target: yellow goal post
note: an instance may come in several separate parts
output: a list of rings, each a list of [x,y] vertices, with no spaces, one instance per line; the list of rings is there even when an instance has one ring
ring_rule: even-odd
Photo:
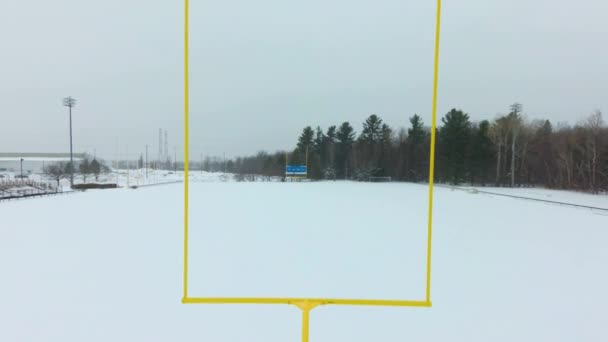
[[[182,304],[271,304],[294,305],[302,311],[302,342],[309,342],[309,315],[311,310],[322,305],[390,306],[399,307],[431,307],[431,268],[433,213],[433,200],[435,157],[436,127],[437,102],[438,94],[439,56],[441,22],[441,12],[442,0],[437,0],[436,12],[433,81],[432,110],[428,196],[427,246],[426,251],[426,293],[425,298],[416,300],[380,299],[315,298],[293,298],[289,297],[279,298],[237,297],[202,297],[190,296],[188,292],[188,255],[189,245],[188,241],[189,217],[189,106],[189,0],[184,0],[184,175],[184,206],[183,219],[184,229],[183,262],[183,287]]]

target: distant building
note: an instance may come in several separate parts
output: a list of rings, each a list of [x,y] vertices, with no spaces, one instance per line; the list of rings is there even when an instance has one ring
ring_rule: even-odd
[[[21,169],[21,159],[23,159],[23,174],[42,173],[43,169],[46,164],[61,161],[69,162],[70,158],[70,153],[0,153],[0,174],[5,173],[20,173]],[[75,153],[73,156],[75,165],[84,158],[84,154],[80,153]]]

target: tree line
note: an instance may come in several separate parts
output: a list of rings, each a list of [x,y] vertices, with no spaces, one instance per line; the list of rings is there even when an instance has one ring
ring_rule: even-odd
[[[91,159],[87,154],[84,158],[73,166],[70,162],[64,161],[60,161],[52,163],[48,163],[43,169],[43,174],[46,178],[55,181],[58,187],[62,179],[69,179],[71,174],[80,175],[85,184],[88,176],[93,176],[97,182],[98,181],[99,175],[110,171],[103,161],[96,158]]]
[[[515,103],[509,107],[508,113],[491,120],[473,121],[467,113],[458,109],[452,109],[442,117],[436,131],[436,181],[444,183],[519,187],[524,186],[542,186],[559,189],[570,189],[594,192],[608,191],[608,129],[599,110],[573,125],[562,123],[555,125],[549,120],[526,120],[521,104]],[[365,181],[379,177],[390,177],[393,181],[428,182],[431,130],[418,114],[409,118],[410,128],[393,129],[376,114],[372,114],[362,124],[359,134],[349,122],[326,128],[307,126],[302,131],[293,150],[271,153],[261,152],[253,156],[236,158],[232,160],[206,159],[203,168],[210,171],[225,171],[245,175],[283,176],[286,164],[308,165],[309,179],[349,179]]]

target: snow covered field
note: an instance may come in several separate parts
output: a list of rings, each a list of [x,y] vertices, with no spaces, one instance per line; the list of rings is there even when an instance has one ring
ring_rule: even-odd
[[[91,191],[65,196],[0,203],[0,341],[244,341],[279,342],[300,340],[300,311],[291,306],[182,305],[182,184],[144,188]],[[311,313],[311,341],[608,341],[605,309],[608,305],[608,215],[586,210],[438,188],[436,192],[433,261],[432,308],[319,307]],[[191,183],[191,233],[190,296],[319,296],[392,299],[422,299],[424,294],[424,265],[427,188],[416,184],[332,182],[302,183],[255,183],[209,182],[214,175],[201,175]],[[576,203],[581,195],[555,191],[552,198]],[[592,196],[594,205],[608,208],[608,196]]]

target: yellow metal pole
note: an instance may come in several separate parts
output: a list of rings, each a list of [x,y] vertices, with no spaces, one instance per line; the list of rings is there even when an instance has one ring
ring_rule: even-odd
[[[437,0],[436,28],[435,45],[434,70],[433,95],[432,114],[431,137],[430,156],[429,179],[429,192],[428,215],[427,250],[426,288],[426,301],[430,306],[431,300],[431,263],[433,210],[433,197],[434,177],[435,155],[436,133],[436,120],[437,108],[438,86],[439,60],[440,35],[441,23],[441,0]]]
[[[185,174],[184,185],[184,248],[183,293],[183,297],[184,299],[188,297],[188,231],[189,183],[189,177],[187,176],[189,171],[189,101],[189,51],[189,0],[184,0],[184,76],[184,161],[184,170]]]
[[[309,340],[310,315],[310,311],[318,306],[325,304],[323,301],[305,299],[305,300],[289,302],[289,303],[298,307],[302,312],[302,342],[308,342]]]
[[[311,303],[318,303],[318,305],[346,305],[369,306],[386,306],[409,307],[430,307],[429,303],[425,300],[389,300],[367,299],[355,299],[319,298],[286,298],[272,297],[268,298],[252,297],[189,297],[183,300],[183,304],[284,304],[295,305],[300,307],[300,303],[308,302]]]
[[[302,324],[302,342],[308,342],[309,340],[309,326],[310,310],[311,309],[307,308],[306,309],[302,309],[302,317],[303,315]]]

